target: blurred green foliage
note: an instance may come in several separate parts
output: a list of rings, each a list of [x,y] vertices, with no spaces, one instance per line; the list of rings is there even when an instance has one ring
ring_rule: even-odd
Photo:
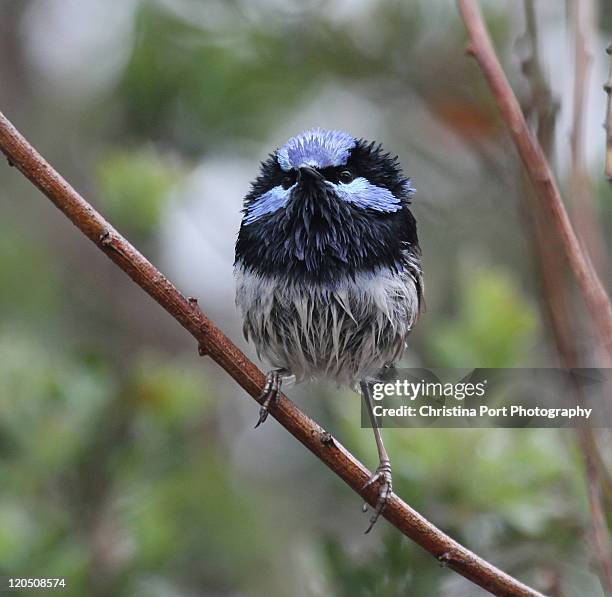
[[[341,597],[372,597],[378,595],[433,595],[439,593],[441,582],[439,570],[431,566],[430,557],[405,537],[397,533],[389,533],[384,538],[379,550],[364,557],[357,558],[335,538],[328,538],[325,544],[325,553],[336,596]],[[410,566],[405,565],[410,561]]]
[[[530,346],[533,342],[537,318],[535,309],[517,287],[509,274],[498,269],[481,270],[464,268],[460,280],[457,296],[457,314],[447,320],[438,320],[433,326],[429,339],[436,362],[441,366],[454,368],[469,367],[507,367],[526,366],[530,358]]]
[[[111,219],[121,222],[129,231],[142,237],[154,232],[159,226],[159,220],[169,196],[170,190],[182,179],[179,166],[164,158],[151,149],[143,149],[131,151],[121,150],[108,152],[99,159],[96,172],[98,187],[100,191],[100,203]]]
[[[2,227],[0,238],[0,312],[5,322],[19,320],[23,324],[34,321],[39,322],[41,317],[56,315],[61,293],[61,282],[55,270],[55,265],[32,236],[26,232],[27,237],[6,222]],[[28,277],[30,283],[24,283],[24,277]]]
[[[136,24],[134,51],[119,88],[129,126],[138,134],[162,138],[178,144],[185,150],[201,150],[202,146],[209,146],[220,135],[259,136],[267,130],[272,119],[281,118],[320,76],[316,60],[304,61],[300,52],[290,46],[292,36],[299,33],[299,29],[281,31],[257,27],[232,26],[219,31],[196,27],[154,3],[149,3],[139,12]]]

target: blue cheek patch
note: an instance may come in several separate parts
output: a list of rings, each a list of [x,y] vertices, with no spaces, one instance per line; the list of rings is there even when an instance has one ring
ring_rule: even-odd
[[[387,213],[397,212],[402,209],[401,201],[387,189],[373,185],[364,178],[360,177],[347,184],[326,182],[332,188],[339,199],[361,208]],[[259,197],[248,207],[243,220],[244,225],[249,225],[265,215],[273,213],[285,207],[289,202],[292,191],[297,187],[297,183],[285,190],[281,185],[274,187]]]
[[[256,199],[248,208],[243,219],[243,223],[247,225],[252,223],[264,215],[273,213],[287,205],[292,191],[298,184],[295,184],[285,190],[281,185],[274,187]]]
[[[361,208],[370,209],[381,212],[392,213],[402,209],[401,200],[396,197],[387,189],[376,186],[372,184],[362,177],[358,177],[348,184],[338,183],[340,184],[328,183],[334,190],[337,196],[342,200]]]

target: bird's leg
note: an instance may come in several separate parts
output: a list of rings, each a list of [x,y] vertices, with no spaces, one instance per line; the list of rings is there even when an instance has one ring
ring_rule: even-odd
[[[365,403],[372,426],[379,456],[379,465],[374,473],[362,488],[365,489],[376,482],[380,482],[379,495],[378,500],[368,527],[365,533],[369,533],[383,511],[392,492],[392,478],[390,461],[382,440],[382,438],[378,423],[374,414],[372,401],[367,383],[362,380],[360,386],[363,399]],[[367,502],[363,509],[367,512]]]
[[[261,405],[259,413],[259,418],[255,428],[259,427],[267,419],[271,403],[277,399],[280,393],[282,382],[282,375],[287,372],[283,369],[276,369],[267,373],[266,378],[266,383],[262,392],[259,398]]]

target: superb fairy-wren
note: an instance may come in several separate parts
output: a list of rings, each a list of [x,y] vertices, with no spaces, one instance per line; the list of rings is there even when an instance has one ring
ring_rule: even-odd
[[[373,426],[380,462],[366,486],[379,482],[379,499],[368,532],[381,513],[392,490],[391,466],[372,409],[368,381],[402,357],[407,337],[417,319],[422,302],[422,275],[416,221],[409,207],[414,190],[402,171],[397,158],[383,151],[381,146],[336,130],[311,129],[293,137],[265,161],[245,200],[241,225],[236,246],[237,305],[243,317],[245,338],[253,340],[259,355],[265,357],[276,368],[268,374],[258,425],[265,421],[271,403],[279,393],[282,378],[308,379],[325,378],[361,390]]]

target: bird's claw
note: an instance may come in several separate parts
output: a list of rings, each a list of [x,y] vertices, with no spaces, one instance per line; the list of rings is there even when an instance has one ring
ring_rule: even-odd
[[[255,428],[259,427],[263,423],[265,422],[268,416],[271,403],[277,399],[280,392],[281,384],[281,377],[279,371],[274,370],[268,373],[266,377],[266,383],[262,392],[259,398],[261,405],[259,413],[259,418]]]
[[[370,522],[365,534],[369,533],[377,521],[384,509],[392,492],[392,478],[390,462],[386,460],[381,462],[375,472],[362,488],[362,491],[377,482],[381,483],[380,484],[378,499],[375,509],[369,522]],[[368,504],[364,503],[363,508],[363,512],[367,512]]]

